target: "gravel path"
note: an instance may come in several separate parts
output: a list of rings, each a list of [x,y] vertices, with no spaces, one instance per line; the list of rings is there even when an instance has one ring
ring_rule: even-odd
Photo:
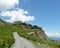
[[[18,32],[14,32],[13,34],[15,39],[15,43],[13,44],[11,48],[34,48],[33,44],[26,39],[22,37],[21,37],[16,33]]]

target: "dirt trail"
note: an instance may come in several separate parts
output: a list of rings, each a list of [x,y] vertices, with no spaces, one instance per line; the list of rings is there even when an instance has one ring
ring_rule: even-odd
[[[34,48],[33,44],[31,42],[24,38],[19,36],[17,33],[18,32],[14,32],[13,34],[15,39],[15,43],[13,44],[11,48]]]

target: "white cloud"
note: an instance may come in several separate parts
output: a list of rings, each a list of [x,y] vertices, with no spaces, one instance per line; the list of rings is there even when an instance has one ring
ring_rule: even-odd
[[[0,0],[0,5],[1,15],[0,16],[6,16],[11,17],[10,20],[5,20],[9,22],[20,21],[25,22],[34,20],[35,19],[34,16],[28,16],[29,13],[23,9],[16,8],[15,10],[9,10],[11,11],[7,10],[13,8],[14,9],[16,5],[19,5],[19,0]]]
[[[25,13],[25,14],[29,14],[26,10]]]
[[[9,9],[14,7],[14,6],[19,4],[19,0],[0,0],[0,10],[4,10]]]
[[[28,16],[24,14],[28,14],[28,12],[23,9],[18,9],[10,11],[5,11],[1,12],[1,16],[7,16],[12,18],[9,20],[5,20],[9,22],[20,21],[25,22],[29,21],[33,21],[35,19],[34,16]]]
[[[47,33],[46,31],[47,36],[52,37],[60,37],[60,33],[55,33],[57,32],[53,33]]]

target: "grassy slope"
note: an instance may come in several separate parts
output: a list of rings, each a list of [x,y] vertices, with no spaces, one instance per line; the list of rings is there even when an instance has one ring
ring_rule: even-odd
[[[53,48],[59,48],[57,47],[58,45],[56,44],[59,44],[49,40],[44,40],[40,38],[39,38],[36,36],[29,35],[26,33],[33,32],[35,31],[33,30],[24,30],[21,25],[17,25],[13,26],[6,24],[8,23],[3,22],[1,23],[4,23],[4,25],[0,25],[0,48],[9,48],[14,42],[13,32],[16,31],[17,31],[19,35],[31,41],[36,45],[34,46],[39,46],[36,48],[40,48],[41,47],[42,48],[44,45],[44,48],[48,48],[48,47]],[[37,43],[40,43],[40,46],[37,45]],[[47,47],[45,47],[46,45]]]
[[[18,33],[19,35],[31,41],[35,44],[40,43],[42,45],[48,46],[46,47],[49,48],[49,47],[52,48],[59,48],[57,44],[54,42],[50,40],[46,40],[36,37],[38,36],[29,35],[26,33],[33,32],[35,31],[33,30],[24,30],[21,25],[17,25],[13,27],[18,31]],[[41,45],[39,48],[41,47],[42,48]]]
[[[5,22],[3,22],[4,21],[0,22],[0,48],[9,48],[14,41],[14,38],[12,32],[13,32],[13,30],[12,27]],[[1,23],[3,23],[1,24]],[[2,24],[4,24],[2,25]]]

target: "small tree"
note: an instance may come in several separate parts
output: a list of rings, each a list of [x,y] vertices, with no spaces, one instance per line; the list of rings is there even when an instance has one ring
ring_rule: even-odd
[[[34,24],[33,29],[38,29],[38,27],[39,26],[35,25]]]

